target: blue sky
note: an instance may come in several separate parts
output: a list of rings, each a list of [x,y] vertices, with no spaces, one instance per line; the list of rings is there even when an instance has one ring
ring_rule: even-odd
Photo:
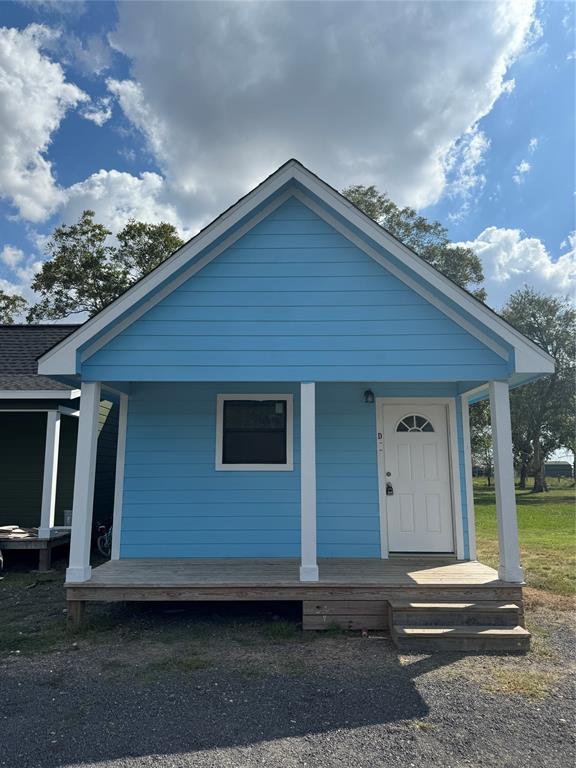
[[[350,183],[374,183],[399,203],[417,207],[424,215],[441,220],[455,242],[467,242],[483,259],[489,303],[499,309],[511,292],[526,283],[546,292],[565,296],[570,289],[574,243],[574,84],[576,57],[574,6],[564,2],[420,3],[117,3],[45,1],[0,3],[0,287],[32,298],[28,284],[43,258],[42,243],[57,223],[74,221],[85,207],[95,208],[99,219],[115,231],[130,216],[149,221],[168,220],[189,236],[292,155],[340,189]]]

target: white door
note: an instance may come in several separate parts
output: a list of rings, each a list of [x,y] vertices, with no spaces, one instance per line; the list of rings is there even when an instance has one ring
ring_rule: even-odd
[[[379,448],[383,450],[381,454],[380,469],[383,492],[384,518],[387,522],[389,552],[453,552],[452,507],[446,407],[442,405],[415,402],[403,404],[388,404],[384,401],[380,401],[383,436]]]

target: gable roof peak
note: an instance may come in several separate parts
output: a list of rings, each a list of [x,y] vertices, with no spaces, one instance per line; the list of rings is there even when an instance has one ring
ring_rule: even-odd
[[[151,272],[39,359],[39,371],[49,374],[74,374],[78,372],[78,350],[93,349],[95,338],[110,338],[135,319],[135,313],[151,306],[189,270],[191,275],[215,257],[236,238],[242,235],[289,197],[304,197],[303,202],[338,229],[345,227],[349,237],[378,261],[382,261],[377,254],[377,248],[399,260],[412,276],[404,279],[416,281],[442,295],[446,314],[461,314],[462,319],[468,315],[516,350],[517,371],[544,373],[553,371],[552,358],[533,342],[522,335],[488,307],[443,275],[295,158],[290,158],[263,181],[215,219]],[[296,188],[289,183],[293,180],[298,183]],[[360,238],[374,244],[374,249]]]

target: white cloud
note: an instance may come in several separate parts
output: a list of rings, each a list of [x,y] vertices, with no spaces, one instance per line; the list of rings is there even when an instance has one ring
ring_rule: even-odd
[[[80,111],[81,116],[101,127],[112,117],[112,101],[111,97],[103,97],[84,106]]]
[[[21,216],[32,221],[41,221],[58,206],[62,193],[55,181],[51,164],[45,156],[53,134],[59,126],[66,112],[88,98],[78,87],[66,81],[62,68],[41,53],[42,46],[57,34],[44,26],[32,25],[23,30],[0,28],[0,196],[13,204]]]
[[[6,244],[0,252],[0,260],[7,266],[13,269],[24,259],[24,252],[19,248]]]
[[[431,4],[267,3],[172,3],[120,4],[118,27],[109,39],[132,60],[131,80],[108,82],[128,119],[144,134],[183,215],[198,224],[209,214],[213,216],[293,155],[338,187],[353,183],[375,183],[399,202],[421,207],[439,201],[453,173],[456,189],[465,195],[483,182],[478,167],[483,152],[482,135],[474,126],[513,85],[506,77],[508,66],[521,53],[534,25],[534,3],[435,3]],[[442,29],[442,34],[431,34],[431,29]]]
[[[449,182],[447,191],[451,196],[460,198],[462,202],[459,211],[448,215],[451,221],[460,221],[466,216],[470,209],[473,198],[479,194],[485,185],[486,178],[481,169],[485,161],[485,155],[490,146],[490,142],[482,131],[476,126],[457,142],[453,150],[448,156],[447,168]]]
[[[40,268],[42,263],[37,254],[28,255],[21,249],[11,245],[5,245],[0,252],[0,261],[7,267],[3,271],[5,276],[0,279],[0,289],[4,290],[9,293],[15,293],[21,295],[29,301],[35,300],[35,295],[30,288],[31,281]]]
[[[118,232],[130,218],[153,223],[162,221],[172,223],[185,240],[194,233],[186,228],[168,198],[165,181],[160,175],[153,173],[143,173],[138,177],[125,172],[101,170],[81,182],[75,184],[63,191],[58,212],[59,221],[69,224],[77,221],[84,209],[95,209],[97,221],[103,224],[114,233]],[[33,246],[33,253],[27,254],[14,246],[6,245],[0,253],[0,261],[8,267],[4,271],[5,276],[4,282],[11,292],[17,292],[33,303],[38,298],[30,288],[32,279],[42,266],[42,254],[50,237],[31,228],[29,238]]]
[[[0,290],[5,292],[9,294],[15,294],[22,295],[24,291],[24,286],[16,284],[10,281],[0,277]]]
[[[534,137],[530,139],[528,147],[530,153],[534,153],[538,147],[539,143],[539,142],[538,138]]]
[[[105,37],[99,34],[84,35],[79,37],[70,32],[66,32],[62,37],[60,47],[62,52],[62,56],[66,63],[76,68],[86,75],[99,75],[111,67],[112,63],[113,52]]]
[[[531,164],[526,160],[522,160],[516,167],[516,172],[513,176],[513,181],[517,184],[521,184],[524,182],[526,175],[530,172],[531,168]]]
[[[14,271],[16,275],[19,279],[23,287],[23,292],[26,293],[33,278],[41,268],[43,263],[41,259],[37,258],[37,256],[31,256],[25,265],[17,267]]]
[[[80,16],[86,11],[86,5],[84,0],[19,0],[20,4],[36,11],[40,14],[52,13],[67,16]]]
[[[540,239],[526,236],[518,229],[488,227],[472,241],[457,243],[459,245],[472,248],[482,260],[489,305],[500,308],[511,293],[526,284],[546,293],[565,297],[573,291],[576,274],[575,254],[576,236],[573,232],[568,239],[570,250],[554,260]]]
[[[67,223],[75,222],[86,208],[97,211],[97,220],[115,233],[131,218],[152,223],[162,221],[172,223],[185,237],[190,235],[179,217],[175,208],[168,198],[165,180],[157,173],[143,173],[138,177],[125,172],[101,170],[83,181],[73,185],[66,190],[66,199],[59,213],[60,219]]]

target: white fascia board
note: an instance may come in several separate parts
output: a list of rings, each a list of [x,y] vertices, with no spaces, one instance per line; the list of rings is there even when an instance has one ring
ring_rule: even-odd
[[[548,373],[554,371],[554,362],[551,356],[501,318],[414,253],[375,222],[366,216],[345,198],[305,168],[299,164],[294,169],[294,179],[373,240],[399,259],[423,279],[509,344],[515,349],[516,366],[522,365],[522,369],[516,368],[518,372]]]
[[[77,351],[95,336],[101,333],[135,305],[142,301],[163,283],[226,232],[291,180],[294,176],[295,161],[291,161],[219,217],[152,272],[137,282],[134,286],[40,358],[38,362],[38,372],[44,375],[78,374]],[[279,201],[274,201],[271,210],[279,205]],[[214,258],[217,252],[208,255]]]
[[[548,356],[543,350],[535,350],[525,345],[515,347],[515,372],[519,374],[522,373],[538,373],[545,374],[554,372],[555,364],[553,358]]]
[[[32,400],[61,399],[74,399],[80,397],[80,389],[72,389],[70,390],[0,390],[0,399],[28,399]]]

